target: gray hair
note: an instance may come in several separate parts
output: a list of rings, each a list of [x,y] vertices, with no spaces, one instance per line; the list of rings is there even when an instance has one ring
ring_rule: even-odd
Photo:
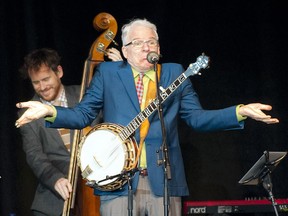
[[[122,35],[121,37],[123,46],[128,43],[127,38],[129,34],[129,33],[134,26],[142,26],[150,28],[155,32],[156,37],[157,41],[159,39],[158,36],[157,29],[156,25],[152,23],[146,19],[145,18],[143,19],[135,19],[124,25],[123,26],[121,30],[122,30]]]

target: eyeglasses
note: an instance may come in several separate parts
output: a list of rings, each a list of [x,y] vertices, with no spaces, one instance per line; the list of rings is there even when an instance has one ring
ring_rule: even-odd
[[[140,48],[144,46],[143,45],[146,43],[149,47],[154,47],[158,46],[158,40],[154,39],[144,40],[136,39],[134,40],[133,40],[125,45],[123,46],[127,46],[131,45],[136,48]]]

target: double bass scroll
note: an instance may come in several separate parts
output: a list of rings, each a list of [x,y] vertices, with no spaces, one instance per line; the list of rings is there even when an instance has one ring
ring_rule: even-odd
[[[118,44],[114,39],[116,35],[118,27],[117,23],[114,17],[110,14],[103,12],[104,13],[100,13],[96,16],[95,17],[93,21],[93,25],[96,30],[101,31],[106,30],[95,40],[90,49],[89,55],[85,63],[85,67],[87,67],[87,68],[83,70],[88,72],[87,76],[84,76],[89,79],[87,80],[86,81],[86,87],[88,86],[91,80],[93,75],[93,71],[96,65],[104,61],[104,57],[106,54],[106,50],[111,43],[112,43],[117,46],[118,46]]]
[[[78,180],[79,174],[79,169],[77,161],[77,156],[78,146],[82,136],[86,134],[90,129],[89,127],[81,130],[75,130],[74,132],[73,143],[71,151],[71,155],[68,175],[68,179],[71,184],[73,189],[68,199],[64,203],[63,209],[62,216],[69,216],[73,211],[73,216],[100,216],[99,210],[100,204],[99,198],[93,194],[93,189],[85,185],[85,181],[82,179]],[[80,96],[79,101],[81,100],[93,76],[93,72],[95,67],[100,63],[104,61],[104,57],[106,53],[106,50],[111,43],[118,45],[114,40],[117,33],[118,26],[115,18],[111,14],[103,12],[95,16],[93,23],[93,27],[98,31],[104,31],[93,43],[90,49],[88,57],[85,62],[84,67],[82,79]],[[75,204],[77,201],[77,209]]]

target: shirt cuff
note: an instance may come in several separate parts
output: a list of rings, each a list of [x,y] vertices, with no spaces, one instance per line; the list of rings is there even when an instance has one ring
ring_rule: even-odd
[[[245,105],[243,104],[241,104],[237,106],[236,109],[236,114],[238,122],[242,121],[248,118],[246,117],[248,116],[243,116],[238,113],[240,112],[238,112],[240,107]]]
[[[45,117],[45,121],[47,121],[53,123],[55,120],[57,116],[57,110],[55,106],[50,106],[52,107],[54,111],[53,110],[53,115],[51,116]]]

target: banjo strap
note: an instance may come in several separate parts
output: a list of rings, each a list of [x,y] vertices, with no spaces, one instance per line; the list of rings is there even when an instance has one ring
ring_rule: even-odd
[[[135,167],[137,166],[142,150],[145,139],[148,133],[149,128],[150,124],[148,118],[146,118],[140,127],[140,139],[139,146],[136,159],[135,162]],[[157,95],[156,88],[156,82],[149,80],[147,92],[145,103],[145,107],[149,105],[151,101],[152,100],[156,98],[156,93]],[[158,78],[158,80],[160,80],[161,68],[161,64],[157,64]]]

